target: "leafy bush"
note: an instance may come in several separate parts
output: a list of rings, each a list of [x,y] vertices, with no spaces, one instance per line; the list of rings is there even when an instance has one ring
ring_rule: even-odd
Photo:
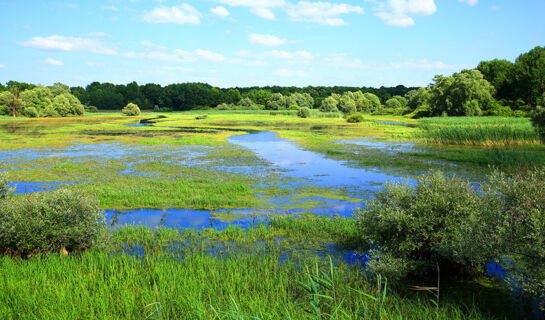
[[[545,260],[545,198],[543,194],[545,187],[545,168],[541,167],[530,170],[522,170],[510,176],[497,171],[492,174],[489,181],[482,187],[487,199],[488,214],[481,217],[478,225],[488,225],[491,232],[487,234],[486,242],[493,250],[497,261],[507,258],[513,262],[502,265],[510,277],[516,280],[517,286],[525,292],[541,298],[542,308],[545,308],[545,270],[544,266]]]
[[[357,212],[357,219],[363,242],[378,249],[372,254],[379,260],[373,260],[368,264],[371,271],[393,278],[400,278],[414,272],[425,273],[435,269],[437,262],[443,270],[459,266],[465,271],[474,272],[487,261],[487,257],[481,257],[470,249],[459,246],[465,236],[464,227],[478,216],[483,202],[478,192],[473,189],[470,183],[456,177],[446,177],[439,171],[420,178],[415,187],[405,183],[389,183],[380,191],[376,193],[376,198],[368,202],[364,209]],[[389,260],[393,263],[384,263]]]
[[[99,111],[97,107],[93,106],[84,106],[85,112],[92,113],[98,113]]]
[[[545,142],[545,107],[538,106],[532,115],[532,122],[541,139],[544,144]]]
[[[1,172],[0,173],[0,201],[4,199],[10,194],[11,190],[8,186],[8,177],[7,173]]]
[[[296,111],[300,110],[300,107],[297,105],[292,105],[287,109],[289,110]]]
[[[80,192],[61,189],[49,192],[33,194],[22,199],[10,197],[3,199],[0,208],[0,253],[4,253],[26,257],[40,253],[58,252],[63,249],[70,251],[83,250],[92,247],[99,239],[105,230],[105,223],[103,215],[95,199]]]
[[[545,269],[543,265],[545,258],[545,198],[542,193],[545,188],[545,168],[540,167],[529,170],[521,170],[510,176],[495,170],[478,189],[473,187],[469,181],[455,177],[447,177],[438,172],[419,178],[415,187],[406,183],[396,184],[387,184],[365,208],[357,212],[357,224],[363,242],[372,248],[369,270],[394,279],[434,271],[437,265],[448,274],[473,274],[484,273],[486,264],[491,261],[500,262],[509,278],[508,283],[539,299],[545,308]]]
[[[141,112],[139,106],[133,103],[129,103],[126,107],[122,109],[122,113],[126,116],[136,116],[140,115]]]
[[[203,120],[208,118],[208,115],[201,115],[194,118],[197,120]]]
[[[25,107],[23,112],[24,116],[31,118],[35,118],[39,116],[38,111],[33,107]]]
[[[353,114],[347,117],[347,122],[352,123],[359,123],[364,121],[364,119],[363,115],[358,113],[359,114]]]
[[[311,116],[311,110],[309,108],[305,107],[301,108],[297,111],[297,116],[301,118],[310,118]]]

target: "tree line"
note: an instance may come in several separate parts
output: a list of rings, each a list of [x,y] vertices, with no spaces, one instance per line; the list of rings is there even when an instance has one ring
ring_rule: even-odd
[[[134,103],[142,109],[160,111],[180,111],[198,108],[239,109],[262,109],[281,110],[307,108],[319,109],[325,112],[341,112],[348,114],[359,112],[379,114],[405,115],[413,118],[436,116],[476,116],[485,115],[526,117],[536,113],[545,102],[545,47],[538,47],[519,56],[515,62],[500,60],[483,61],[474,69],[461,71],[450,76],[437,75],[428,87],[412,88],[403,86],[374,88],[366,87],[327,86],[286,87],[275,86],[236,88],[220,88],[202,83],[185,83],[163,86],[151,83],[140,85],[135,82],[124,85],[94,82],[84,87],[68,87],[59,83],[49,87],[36,86],[32,84],[11,81],[4,85],[0,84],[0,114],[26,114],[44,116],[78,114],[83,103],[90,110],[120,110],[129,103]],[[56,93],[60,87],[65,95],[59,99]]]

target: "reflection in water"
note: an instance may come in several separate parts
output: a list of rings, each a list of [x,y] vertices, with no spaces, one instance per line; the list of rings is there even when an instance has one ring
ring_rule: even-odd
[[[264,131],[258,133],[235,136],[229,138],[228,141],[234,144],[250,149],[260,157],[271,163],[275,166],[285,170],[285,175],[295,178],[302,178],[315,185],[321,187],[353,187],[370,191],[376,190],[379,185],[387,181],[401,180],[400,178],[380,172],[362,168],[353,168],[348,166],[344,163],[339,161],[327,158],[321,154],[305,150],[299,148],[291,141],[277,137],[277,133]]]

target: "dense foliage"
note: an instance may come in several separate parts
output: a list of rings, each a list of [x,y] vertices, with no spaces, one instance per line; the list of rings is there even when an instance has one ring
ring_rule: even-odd
[[[0,115],[5,115],[35,117],[61,117],[82,115],[84,112],[84,108],[79,99],[72,95],[69,87],[59,83],[49,87],[37,86],[26,86],[28,89],[21,91],[25,86],[21,85],[21,87],[15,86],[11,87],[9,91],[0,92]]]
[[[9,194],[6,175],[0,175],[0,253],[15,255],[26,257],[38,253],[58,252],[63,249],[69,251],[86,249],[94,245],[105,229],[105,224],[102,213],[96,200],[79,192],[67,190],[60,190],[44,193],[39,193],[27,196],[23,199],[17,198]]]
[[[297,112],[297,116],[301,118],[310,118],[311,116],[311,110],[307,107],[301,107]]]
[[[477,190],[469,181],[456,177],[447,177],[437,172],[419,178],[415,187],[406,183],[388,184],[358,214],[358,224],[363,242],[371,246],[373,258],[369,264],[370,270],[394,278],[434,271],[439,265],[441,270],[451,270],[447,274],[473,274],[484,273],[486,262],[497,261],[524,291],[538,297],[545,291],[545,237],[545,169],[537,168],[509,176],[495,171]]]

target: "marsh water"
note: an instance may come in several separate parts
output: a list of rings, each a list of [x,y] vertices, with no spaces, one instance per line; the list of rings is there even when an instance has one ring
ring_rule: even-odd
[[[196,166],[213,171],[234,172],[247,175],[264,175],[264,182],[271,173],[275,174],[274,187],[287,192],[277,196],[257,195],[266,198],[267,208],[250,208],[207,210],[195,210],[184,208],[161,209],[147,208],[131,210],[107,210],[105,214],[113,227],[128,225],[144,225],[149,227],[198,228],[224,228],[229,225],[247,226],[265,221],[267,216],[273,214],[286,214],[309,213],[332,216],[336,215],[351,216],[357,208],[362,206],[380,186],[389,181],[414,183],[401,172],[394,173],[371,167],[354,166],[346,161],[332,159],[323,154],[303,149],[291,140],[280,138],[277,133],[269,131],[255,131],[232,136],[226,140],[232,145],[254,153],[263,163],[237,163],[237,160],[216,159],[212,156],[220,150],[214,146],[185,146],[181,147],[129,145],[117,143],[76,144],[60,148],[30,148],[18,150],[0,150],[0,155],[4,168],[0,167],[0,170],[19,170],[29,165],[47,170],[51,166],[60,163],[83,163],[91,160],[97,165],[108,165],[115,161],[120,161],[124,164],[113,173],[120,175],[153,176],[159,173],[138,170],[148,163],[166,163],[189,167]],[[388,157],[396,158],[400,152],[416,152],[418,148],[415,143],[381,141],[366,139],[357,140],[341,140],[336,143],[382,152]],[[26,182],[11,182],[16,194],[22,194],[54,189],[65,185],[87,182],[91,178],[87,177],[78,181]],[[343,198],[314,194],[305,196],[301,190],[308,186],[317,187],[342,193],[347,196]],[[255,187],[267,188],[271,185],[260,185]],[[445,162],[444,166],[455,165]],[[149,124],[134,124],[140,126]]]

